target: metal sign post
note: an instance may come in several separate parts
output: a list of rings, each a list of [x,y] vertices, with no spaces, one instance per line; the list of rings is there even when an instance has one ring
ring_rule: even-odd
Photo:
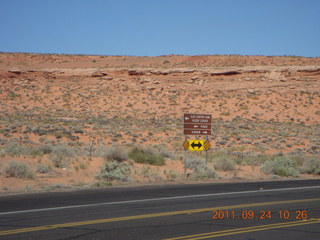
[[[184,161],[184,174],[186,177],[187,163],[187,153],[186,153],[188,149],[192,151],[201,151],[205,150],[206,152],[206,165],[208,162],[208,151],[211,146],[208,140],[208,135],[211,135],[211,119],[212,119],[211,115],[207,114],[184,114],[184,129],[185,141],[183,145],[184,147],[185,152]],[[190,143],[187,139],[187,135],[205,135],[206,137],[206,141],[200,140],[190,140]]]
[[[189,147],[190,143],[189,145],[188,137],[186,135],[185,138],[183,145],[184,151],[184,176],[187,176],[187,151]]]
[[[187,156],[187,153],[186,155],[187,150],[185,150],[184,157],[184,175],[186,178],[186,169],[187,171],[186,167],[187,161],[186,163],[187,159],[186,160]]]
[[[206,148],[206,165],[208,165],[208,150]],[[206,136],[206,142],[208,142],[208,136]]]
[[[187,158],[187,151],[189,147],[189,144],[187,136],[185,136],[185,140],[183,146],[185,151],[184,154],[184,176],[186,176],[186,172]]]

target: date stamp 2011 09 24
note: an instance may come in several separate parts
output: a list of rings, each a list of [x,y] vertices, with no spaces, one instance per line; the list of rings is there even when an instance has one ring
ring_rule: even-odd
[[[243,210],[236,213],[234,210],[228,211],[230,210],[215,210],[214,209],[212,218],[213,220],[234,219],[239,219],[246,220],[257,219],[266,220],[274,218],[285,219],[283,220],[291,219],[304,220],[311,219],[307,210],[297,210],[293,211],[283,210],[273,212],[269,210],[261,210],[257,211],[249,210]]]

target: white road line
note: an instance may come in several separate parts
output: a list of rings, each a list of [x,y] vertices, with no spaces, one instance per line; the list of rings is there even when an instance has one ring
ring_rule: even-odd
[[[0,213],[0,215],[6,215],[24,213],[47,211],[59,210],[76,208],[91,207],[101,206],[108,205],[124,204],[129,203],[138,203],[142,202],[159,201],[167,200],[180,199],[194,198],[209,197],[214,196],[233,195],[241,194],[258,193],[273,192],[286,191],[298,190],[309,189],[313,189],[320,188],[320,186],[310,186],[306,187],[298,187],[288,188],[272,189],[262,190],[242,191],[236,192],[214,193],[210,194],[188,195],[183,196],[167,197],[156,198],[142,199],[135,200],[119,201],[114,202],[96,203],[92,204],[74,205],[61,207],[43,208],[39,209],[23,210],[18,211],[4,212]]]

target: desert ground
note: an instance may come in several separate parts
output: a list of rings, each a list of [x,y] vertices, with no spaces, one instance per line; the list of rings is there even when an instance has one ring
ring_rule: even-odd
[[[102,56],[13,53],[0,53],[0,194],[34,191],[57,191],[93,187],[107,187],[115,185],[160,184],[206,181],[253,181],[294,178],[299,179],[320,178],[320,58],[309,58],[293,56],[244,56],[232,55],[188,56],[170,55],[154,57]],[[211,146],[208,152],[208,164],[205,164],[205,152],[187,152],[187,176],[184,176],[183,113],[200,113],[212,115],[212,134],[209,138]],[[191,139],[204,139],[203,136],[187,136]]]

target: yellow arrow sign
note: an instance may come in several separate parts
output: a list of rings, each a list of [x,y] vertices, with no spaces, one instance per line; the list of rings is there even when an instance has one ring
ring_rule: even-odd
[[[189,140],[189,150],[192,151],[203,151],[204,147],[204,141],[202,140]]]

